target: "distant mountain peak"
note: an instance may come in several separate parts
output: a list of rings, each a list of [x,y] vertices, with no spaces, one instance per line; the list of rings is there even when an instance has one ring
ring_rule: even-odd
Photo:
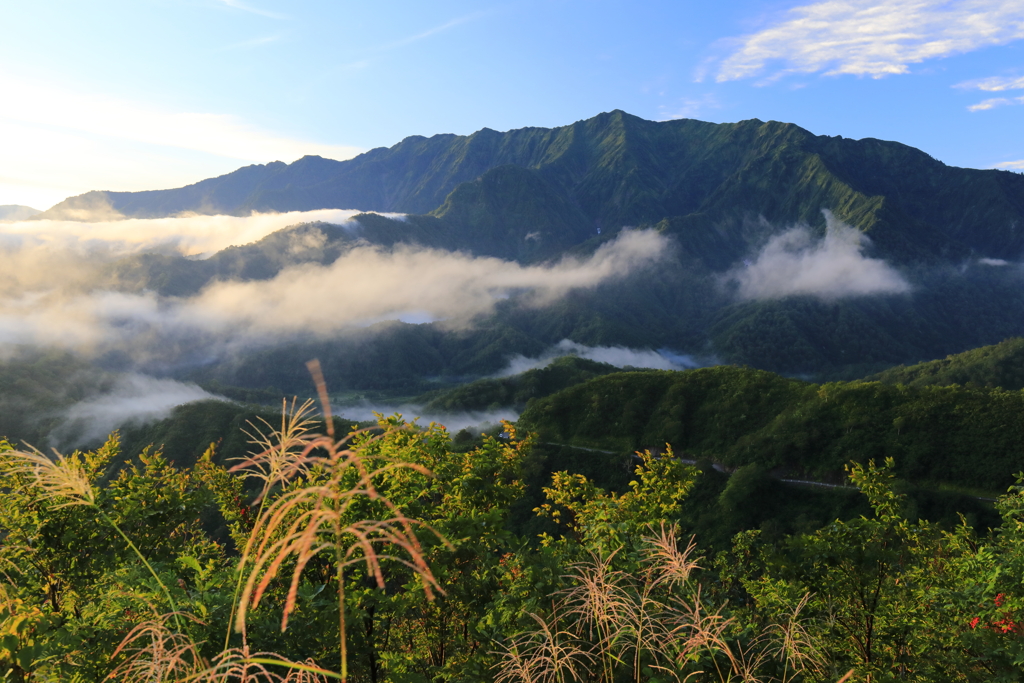
[[[42,211],[23,205],[0,205],[0,221],[18,221],[28,219],[38,214],[42,213]]]
[[[1024,254],[1024,233],[1012,226],[1024,224],[1024,177],[1015,174],[947,167],[921,151],[896,142],[817,136],[793,123],[750,119],[736,123],[716,124],[690,119],[651,122],[618,109],[559,128],[524,128],[500,132],[485,127],[469,135],[409,136],[390,148],[378,148],[342,162],[309,155],[291,164],[253,165],[182,188],[144,192],[101,192],[72,197],[37,217],[82,216],[95,206],[99,217],[158,217],[192,213],[246,215],[255,212],[337,209],[414,214],[437,212],[461,185],[475,182],[497,167],[514,166],[533,171],[563,215],[569,205],[596,229],[616,230],[625,225],[701,225],[714,230],[733,250],[715,258],[719,261],[738,258],[768,231],[803,223],[822,227],[821,209],[870,234],[879,255],[903,262],[977,252],[996,258],[1017,258]],[[508,199],[466,191],[462,198],[474,197],[474,216],[498,206],[509,211]],[[694,249],[703,237],[680,234],[683,243],[692,238]],[[492,216],[482,222],[497,226]]]

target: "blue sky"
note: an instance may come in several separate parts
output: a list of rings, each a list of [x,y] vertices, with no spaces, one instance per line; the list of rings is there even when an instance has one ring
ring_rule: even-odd
[[[271,0],[96,0],[82,2],[4,3],[0,10],[0,204],[26,204],[40,209],[89,189],[136,190],[181,186],[252,163],[292,161],[308,153],[340,159],[414,135],[563,125],[617,108],[651,120],[686,117],[724,123],[752,118],[794,122],[817,134],[897,140],[919,148],[950,165],[1024,170],[1024,1],[972,0],[967,2],[848,0],[817,2],[742,0],[734,2],[575,0],[311,2]]]

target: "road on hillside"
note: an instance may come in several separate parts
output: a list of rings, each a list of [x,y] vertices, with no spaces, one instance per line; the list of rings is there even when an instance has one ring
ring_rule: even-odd
[[[792,479],[769,475],[772,478],[784,483],[822,488],[837,489],[855,489],[856,487],[846,484],[834,484],[810,480]],[[545,445],[556,446],[591,452],[615,455],[621,453],[617,451],[612,451],[552,442],[539,442]],[[732,472],[721,464],[712,462],[713,469],[731,476]],[[696,465],[698,460],[682,458],[677,458],[681,463],[692,465]],[[975,499],[986,502],[995,502],[995,498],[976,496],[968,496]]]

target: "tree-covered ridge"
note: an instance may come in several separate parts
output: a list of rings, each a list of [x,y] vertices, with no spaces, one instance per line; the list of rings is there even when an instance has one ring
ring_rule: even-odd
[[[914,365],[894,367],[871,376],[866,379],[892,384],[902,384],[911,386],[944,385],[956,384],[985,387],[998,387],[1009,390],[1024,390],[1024,338],[1017,337],[1005,340],[999,344],[977,348],[941,359],[919,363]]]
[[[509,228],[498,224],[511,219],[517,232],[536,219],[557,229],[548,236],[557,246],[603,230],[613,233],[625,225],[653,224],[671,217],[701,216],[729,237],[723,247],[740,240],[746,246],[764,236],[756,221],[759,216],[775,223],[807,222],[821,227],[820,209],[829,208],[841,219],[869,233],[883,254],[901,261],[954,256],[970,248],[992,257],[1017,257],[1024,243],[1012,226],[1024,219],[1024,180],[1014,173],[951,168],[914,149],[894,142],[818,137],[792,124],[751,120],[730,124],[711,124],[690,119],[652,123],[617,110],[555,129],[527,128],[500,133],[486,128],[468,136],[409,137],[391,148],[379,148],[342,163],[310,156],[289,165],[252,166],[184,188],[134,193],[89,193],[50,209],[54,217],[77,205],[104,204],[122,215],[140,217],[173,215],[186,211],[245,215],[250,212],[339,208],[424,214],[434,212],[451,217],[470,216],[495,233]],[[489,172],[500,172],[505,188],[498,187]],[[490,182],[498,193],[480,193]],[[505,219],[496,209],[513,210]]]
[[[452,413],[464,411],[479,411],[502,408],[512,408],[518,412],[525,408],[530,400],[547,396],[594,378],[620,371],[614,366],[573,356],[564,356],[541,368],[532,369],[509,377],[481,379],[453,389],[427,393],[417,400],[423,404],[424,413]]]
[[[545,441],[626,452],[669,445],[683,457],[712,460],[731,468],[754,464],[792,476],[839,481],[845,463],[893,458],[899,477],[998,492],[1011,484],[1020,464],[1019,445],[1024,439],[1024,394],[1018,391],[952,386],[911,387],[862,381],[814,384],[748,368],[722,366],[681,372],[618,373],[589,381],[531,403],[519,421]]]
[[[714,355],[724,362],[819,378],[850,379],[923,358],[938,358],[1024,333],[1024,297],[1017,271],[977,260],[980,256],[1017,258],[1024,244],[1011,226],[1024,222],[1024,178],[1014,173],[951,168],[899,143],[819,137],[791,124],[754,121],[718,125],[688,120],[655,123],[614,111],[566,127],[412,138],[344,162],[308,158],[287,166],[251,167],[179,190],[104,195],[125,215],[166,215],[188,210],[240,213],[334,206],[412,212],[402,220],[366,212],[345,225],[309,224],[285,229],[252,244],[231,247],[200,261],[169,253],[136,253],[106,266],[103,288],[191,297],[218,280],[272,279],[288,269],[330,265],[359,245],[387,251],[402,245],[457,251],[533,264],[550,264],[563,257],[587,257],[625,226],[649,226],[670,238],[664,264],[536,308],[513,297],[469,328],[453,331],[442,322],[410,327],[394,323],[345,332],[334,339],[284,343],[275,348],[246,349],[183,378],[194,379],[208,371],[220,384],[293,393],[305,359],[316,356],[329,366],[334,385],[354,390],[394,390],[410,397],[428,390],[432,377],[446,384],[495,374],[516,354],[535,357],[565,338],[580,343]],[[908,285],[898,293],[830,298],[811,289],[803,293],[738,295],[736,284],[772,237],[800,222],[808,223],[812,257],[825,227],[822,208],[871,236],[860,257],[884,259]]]

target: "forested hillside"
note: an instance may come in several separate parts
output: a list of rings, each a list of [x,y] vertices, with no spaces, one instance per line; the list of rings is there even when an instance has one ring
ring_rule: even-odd
[[[252,211],[282,211],[330,208],[435,215],[488,232],[540,218],[539,233],[569,243],[596,233],[598,227],[614,233],[624,225],[653,224],[671,217],[690,217],[670,224],[688,241],[692,233],[720,232],[714,255],[701,247],[697,256],[735,260],[765,231],[758,216],[771,223],[805,222],[823,226],[819,210],[828,208],[846,222],[868,232],[886,257],[906,260],[966,255],[972,249],[994,258],[1017,258],[1024,240],[1012,227],[1024,219],[1024,178],[1009,172],[949,168],[920,151],[894,142],[816,136],[792,124],[748,120],[734,124],[713,124],[687,119],[652,123],[617,110],[560,128],[525,128],[501,133],[487,128],[470,135],[411,136],[393,147],[372,150],[349,161],[338,162],[311,156],[289,165],[252,166],[181,189],[131,193],[103,192],[72,198],[41,215],[57,218],[65,208],[100,203],[127,217],[176,215],[181,212],[246,214]],[[708,237],[692,235],[704,248]]]
[[[1024,248],[1024,176],[1010,172],[951,168],[901,143],[817,136],[792,124],[751,120],[726,125],[686,120],[652,122],[616,110],[558,128],[415,137],[339,162],[310,156],[289,165],[252,166],[183,188],[133,193],[97,192],[69,199],[36,218],[134,218],[341,208],[365,211],[341,224],[306,222],[198,258],[167,249],[142,249],[100,261],[91,291],[158,300],[156,310],[172,309],[227,284],[266,282],[266,293],[286,289],[302,273],[322,279],[357,270],[366,259],[420,258],[430,279],[452,258],[518,269],[515,286],[475,283],[462,289],[489,298],[490,304],[468,318],[441,308],[448,295],[391,307],[314,334],[261,335],[257,341],[229,344],[212,334],[183,333],[196,344],[177,344],[164,332],[154,333],[145,353],[133,346],[99,352],[108,367],[251,390],[295,393],[304,380],[303,362],[319,356],[336,390],[381,391],[408,397],[500,373],[513,356],[539,357],[561,342],[682,355],[822,379],[854,379],[896,365],[943,357],[1024,334],[1024,283],[1014,262]],[[644,262],[601,271],[602,256],[620,249],[624,229],[651,230],[660,244]],[[603,275],[552,297],[538,295],[535,283],[567,268]],[[360,272],[351,282],[352,299],[366,301],[357,283],[374,278]]]
[[[723,366],[682,372],[618,373],[580,384],[531,403],[519,420],[523,428],[536,431],[541,441],[625,452],[670,447],[682,457],[711,460],[733,469],[753,464],[791,477],[840,482],[847,463],[892,458],[898,475],[909,480],[999,492],[1011,484],[1021,462],[1020,445],[1024,440],[1024,393],[984,388],[888,385],[876,382],[837,382],[814,384],[752,369]]]
[[[1012,338],[995,345],[982,347],[936,360],[909,366],[898,366],[876,374],[868,378],[890,384],[902,384],[911,386],[944,385],[958,384],[967,386],[998,387],[1009,390],[1024,390],[1024,339]]]

